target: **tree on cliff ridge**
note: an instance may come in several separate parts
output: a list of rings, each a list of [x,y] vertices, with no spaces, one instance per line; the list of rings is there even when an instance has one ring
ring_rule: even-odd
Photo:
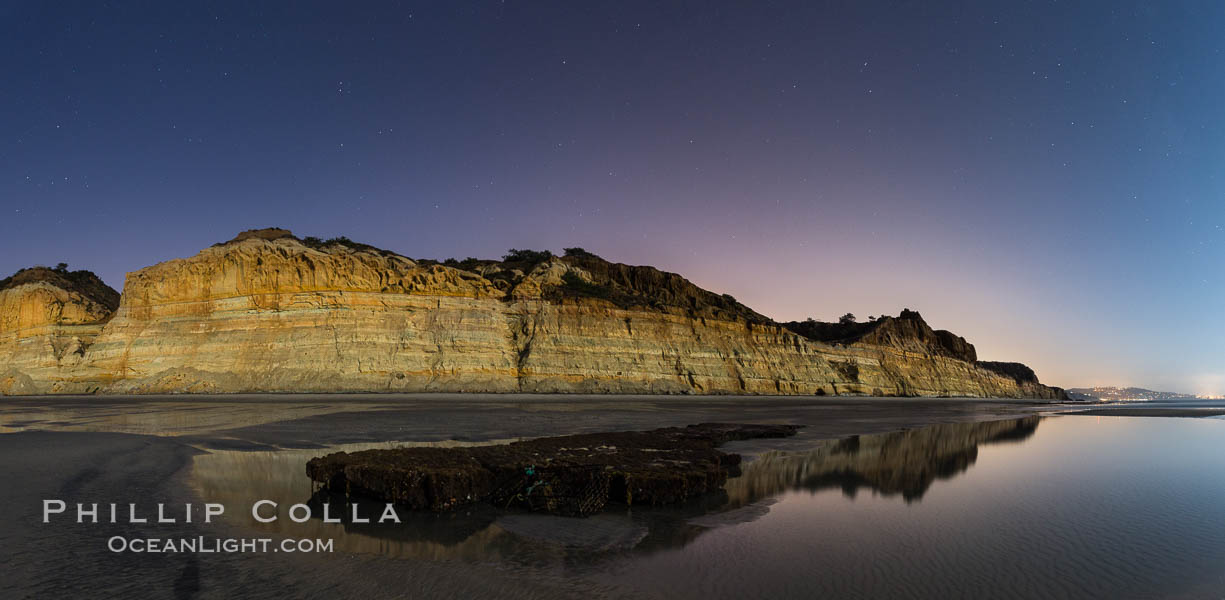
[[[596,255],[580,247],[569,247],[567,248],[563,248],[564,256],[569,257],[596,257]]]
[[[527,249],[519,249],[511,248],[503,257],[503,262],[520,262],[532,264],[536,264],[552,258],[554,256],[552,252],[548,250],[538,251]]]

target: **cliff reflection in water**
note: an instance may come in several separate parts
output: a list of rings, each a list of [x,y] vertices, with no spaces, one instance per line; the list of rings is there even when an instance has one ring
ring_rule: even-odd
[[[849,437],[806,453],[769,452],[748,464],[740,477],[729,480],[726,488],[731,506],[743,505],[791,489],[820,490],[830,488],[840,488],[852,498],[860,488],[867,488],[886,496],[900,494],[908,502],[921,498],[935,481],[950,478],[963,472],[976,462],[979,444],[1026,440],[1035,433],[1041,417],[1031,416],[1020,419],[987,422],[947,424],[877,435]]]
[[[854,437],[830,442],[814,450],[802,452],[768,452],[744,464],[741,475],[729,479],[724,492],[684,507],[664,509],[624,508],[583,519],[497,510],[492,507],[479,507],[456,513],[416,513],[402,508],[398,513],[403,523],[352,523],[343,498],[317,494],[305,473],[306,461],[329,450],[233,451],[216,449],[195,458],[192,479],[195,489],[205,501],[226,503],[228,524],[286,537],[334,538],[336,550],[394,557],[436,560],[500,561],[541,569],[624,552],[648,552],[682,546],[715,527],[754,520],[769,511],[770,498],[789,490],[841,489],[851,498],[863,487],[885,496],[899,495],[908,503],[920,498],[935,481],[956,476],[974,465],[980,444],[1024,440],[1035,433],[1041,417],[990,422],[947,424],[886,434]],[[278,502],[280,519],[271,523],[254,523],[248,512],[252,502],[265,498]],[[286,518],[290,505],[308,502],[314,509],[314,519],[297,524]],[[384,508],[382,502],[359,502],[358,513],[375,521]],[[343,516],[343,523],[323,523],[321,502],[331,503],[331,516]],[[419,444],[364,444],[337,448],[347,450]],[[453,442],[421,444],[435,446],[459,445]]]

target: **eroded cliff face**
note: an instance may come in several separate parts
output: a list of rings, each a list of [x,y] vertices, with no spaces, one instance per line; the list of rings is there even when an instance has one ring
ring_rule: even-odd
[[[904,308],[898,317],[884,316],[864,322],[832,323],[812,321],[784,323],[785,327],[810,339],[835,344],[854,344],[890,347],[905,351],[938,355],[973,363],[977,361],[976,349],[962,337],[945,330],[933,330],[922,318],[918,312]]]
[[[514,391],[515,358],[504,314],[503,293],[477,275],[440,266],[421,266],[404,257],[336,244],[315,249],[287,236],[272,240],[251,237],[207,249],[193,257],[165,262],[128,274],[118,313],[90,350],[88,364],[76,374],[78,386],[102,382],[104,391],[118,393],[288,391]]]
[[[0,393],[9,394],[40,393],[47,383],[56,380],[60,373],[77,366],[82,362],[86,349],[97,336],[118,305],[119,295],[86,270],[73,272],[37,267],[23,270],[0,283]]]
[[[676,274],[607,262],[588,254],[515,261],[476,261],[454,266],[412,259],[347,241],[298,240],[285,230],[259,230],[193,255],[129,273],[117,311],[89,313],[83,299],[55,300],[53,289],[37,297],[27,291],[26,308],[4,308],[4,315],[85,311],[77,321],[97,328],[70,353],[23,350],[0,360],[14,382],[7,393],[411,392],[416,391],[922,395],[1058,398],[1060,391],[951,355],[935,333],[927,336],[943,345],[935,349],[924,340],[907,339],[904,326],[889,337],[830,343],[799,334],[724,296],[704,291]],[[40,344],[29,328],[9,327],[16,346]],[[903,323],[912,329],[931,331],[920,319]]]

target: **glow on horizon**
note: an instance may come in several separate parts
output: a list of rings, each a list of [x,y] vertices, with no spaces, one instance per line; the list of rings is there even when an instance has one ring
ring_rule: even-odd
[[[32,264],[66,263],[95,271],[118,288],[125,272],[195,252],[251,227],[283,226],[301,235],[343,235],[418,258],[498,257],[507,249],[581,246],[618,262],[658,265],[780,320],[920,311],[932,325],[965,336],[985,359],[1025,362],[1047,383],[1071,388],[1100,384],[1225,394],[1225,202],[1225,130],[1218,99],[1225,95],[1224,3],[900,3],[869,2],[753,4],[710,2],[683,12],[659,3],[489,5],[450,3],[404,9],[391,2],[367,3],[360,14],[310,2],[256,7],[241,3],[152,9],[124,5],[12,3],[0,9],[8,35],[0,37],[9,89],[0,121],[0,277]]]

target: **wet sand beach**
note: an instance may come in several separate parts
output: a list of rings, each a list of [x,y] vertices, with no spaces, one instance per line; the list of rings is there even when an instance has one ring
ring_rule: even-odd
[[[9,509],[0,531],[1,561],[12,589],[29,593],[94,589],[101,581],[117,595],[149,589],[192,598],[201,590],[201,577],[217,586],[242,572],[249,593],[268,588],[270,596],[302,586],[297,567],[283,564],[282,581],[266,581],[252,574],[261,572],[276,579],[277,569],[244,569],[241,555],[216,554],[205,559],[189,554],[142,560],[104,550],[108,536],[140,529],[130,524],[41,524],[42,498],[60,498],[69,501],[149,505],[208,501],[189,485],[194,455],[204,455],[203,470],[209,470],[209,451],[243,453],[260,450],[284,460],[269,477],[293,481],[306,478],[300,465],[324,448],[355,444],[370,447],[391,442],[478,442],[570,433],[643,429],[708,421],[793,422],[809,426],[800,435],[808,446],[822,439],[948,422],[963,422],[1027,414],[1047,405],[989,400],[892,399],[690,398],[635,396],[602,397],[422,395],[418,396],[250,396],[74,397],[17,397],[0,400],[0,478],[9,482],[1,504]],[[215,528],[181,525],[157,528],[160,536],[216,534]],[[771,440],[744,444],[740,451],[770,449]],[[269,555],[245,559],[276,564]],[[301,555],[295,559],[310,561],[320,557]]]
[[[314,447],[344,443],[396,440],[427,441],[449,439],[477,441],[481,439],[528,437],[599,431],[636,430],[709,421],[738,422],[791,422],[807,425],[806,435],[817,440],[939,423],[979,420],[1043,410],[1056,410],[1065,405],[1009,399],[981,399],[725,396],[648,396],[452,394],[324,395],[287,395],[6,397],[0,400],[0,431],[101,431],[180,437],[191,443],[241,443],[285,447]]]
[[[0,402],[0,475],[8,484],[0,496],[7,513],[0,525],[0,566],[6,574],[4,597],[83,595],[192,598],[273,597],[654,597],[651,589],[674,589],[660,597],[697,597],[667,579],[668,568],[634,584],[634,570],[687,556],[731,531],[751,531],[796,507],[791,491],[856,498],[857,490],[914,507],[939,482],[972,474],[984,448],[1003,448],[1042,433],[1037,414],[1055,414],[1084,406],[974,399],[604,397],[415,395],[411,396],[291,396],[7,398]],[[577,519],[475,508],[452,514],[411,514],[398,525],[324,524],[317,516],[306,522],[253,523],[247,510],[253,501],[268,497],[283,505],[310,500],[313,489],[303,470],[306,460],[339,449],[494,443],[547,435],[649,429],[702,422],[787,423],[806,426],[793,438],[733,442],[724,448],[747,456],[745,474],[728,482],[727,493],[696,504],[661,510],[634,509]],[[337,545],[332,553],[133,554],[108,552],[107,540],[116,535],[166,538],[240,536],[333,538]],[[229,512],[215,523],[75,523],[70,511],[48,524],[41,523],[42,500],[146,506],[218,502]],[[767,590],[761,596],[802,596],[799,590]],[[726,593],[740,597],[756,595],[729,582]],[[825,583],[831,592],[847,591],[848,579]],[[830,440],[859,436],[851,445],[830,446]]]
[[[1216,417],[1225,415],[1225,408],[1170,408],[1148,407],[1116,406],[1098,408],[1081,411],[1075,413],[1088,416],[1149,417],[1182,417],[1189,418]]]

